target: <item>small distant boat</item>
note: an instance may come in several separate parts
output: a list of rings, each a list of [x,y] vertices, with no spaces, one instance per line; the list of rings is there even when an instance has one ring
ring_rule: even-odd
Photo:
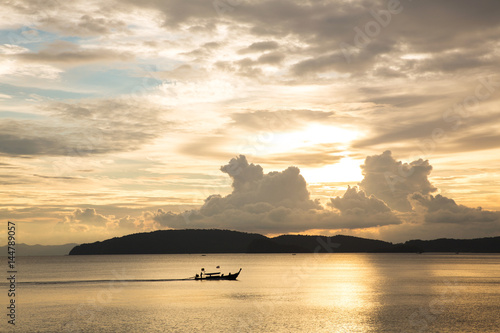
[[[240,267],[240,270],[236,273],[232,274],[230,273],[226,275],[222,274],[219,272],[209,273],[205,273],[203,268],[201,273],[200,274],[196,274],[194,279],[197,280],[236,280],[240,273],[242,269]]]

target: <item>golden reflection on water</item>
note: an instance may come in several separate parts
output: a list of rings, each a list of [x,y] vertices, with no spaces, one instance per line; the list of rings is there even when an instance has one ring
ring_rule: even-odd
[[[315,285],[313,289],[322,291],[311,295],[310,303],[321,304],[326,310],[330,312],[332,331],[345,332],[367,332],[372,331],[372,318],[379,302],[377,298],[377,286],[379,273],[376,266],[371,263],[369,255],[355,254],[357,255],[345,254],[346,255],[325,256],[321,258],[318,266],[319,274],[323,280],[313,280]]]

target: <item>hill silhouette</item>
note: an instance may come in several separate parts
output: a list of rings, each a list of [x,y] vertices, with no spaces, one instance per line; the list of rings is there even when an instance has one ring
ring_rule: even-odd
[[[140,233],[128,235],[90,244],[83,244],[75,247],[70,251],[69,255],[82,254],[168,254],[191,253],[246,253],[250,243],[255,240],[262,240],[267,239],[264,235],[245,233],[226,230],[210,230],[194,229],[192,230],[163,230],[146,233]]]
[[[442,239],[426,241],[420,240],[414,240],[403,243],[393,244],[388,242],[343,235],[331,236],[286,235],[270,238],[259,234],[215,229],[187,229],[183,230],[164,230],[145,233],[139,233],[92,243],[75,246],[68,254],[73,255],[116,254],[178,254],[201,253],[320,253],[385,252],[389,253],[404,252],[488,252],[500,253],[500,237],[466,240]]]
[[[73,247],[79,244],[72,243],[61,245],[31,245],[20,243],[16,245],[16,256],[48,256],[67,255]],[[8,247],[3,245],[0,249],[0,253],[5,254],[7,253]]]
[[[461,239],[444,239],[446,238],[425,241],[423,240],[413,240],[405,242],[405,245],[409,247],[419,248],[423,252],[458,252],[481,253],[500,253],[500,237],[488,237],[490,238],[468,239],[467,240]]]

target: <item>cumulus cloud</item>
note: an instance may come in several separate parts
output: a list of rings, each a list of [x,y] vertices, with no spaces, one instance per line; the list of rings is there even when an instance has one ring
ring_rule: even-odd
[[[104,216],[97,213],[95,209],[89,209],[84,210],[78,209],[74,211],[72,216],[68,220],[69,222],[80,223],[89,225],[100,226],[105,226],[109,219]]]
[[[262,167],[248,162],[245,156],[241,156],[231,159],[229,163],[221,167],[221,171],[231,176],[233,191],[228,196],[223,196],[216,194],[209,196],[199,210],[187,211],[181,214],[159,210],[154,218],[162,227],[178,228],[211,227],[251,231],[267,233],[290,232],[298,232],[313,229],[336,229],[343,228],[350,229],[361,228],[400,223],[399,219],[394,216],[389,208],[379,200],[372,198],[367,198],[363,192],[357,192],[357,189],[349,189],[347,194],[342,198],[332,199],[332,204],[337,210],[326,209],[317,201],[311,200],[307,185],[298,168],[293,166],[281,171],[276,171],[264,173]],[[362,207],[358,210],[345,208],[353,205],[353,201],[358,200]]]
[[[64,217],[63,221],[59,222],[55,227],[56,230],[61,230],[71,232],[86,232],[97,227],[98,228],[104,229],[108,223],[112,223],[112,219],[103,215],[97,213],[95,209],[91,208],[85,209],[77,209],[73,211],[71,215]]]
[[[398,224],[401,222],[386,204],[382,201],[373,196],[368,196],[356,187],[348,187],[348,188],[342,197],[331,198],[328,205],[340,211],[342,218],[351,221],[352,225],[356,225],[366,227],[370,227],[374,225],[379,225]]]
[[[419,193],[415,193],[411,197],[412,202],[416,208],[424,208],[425,212],[425,222],[430,223],[468,224],[473,223],[500,223],[500,212],[483,210],[481,207],[473,208],[458,204],[452,199],[446,197],[439,194],[435,196],[429,195],[423,195]]]
[[[430,239],[440,237],[453,237],[470,238],[473,233],[477,237],[485,237],[500,233],[500,212],[484,210],[480,207],[474,208],[459,204],[454,200],[440,194],[432,195],[438,189],[429,182],[428,177],[432,169],[428,161],[419,160],[408,163],[403,163],[394,159],[390,151],[386,151],[382,154],[367,157],[362,168],[365,177],[359,185],[370,195],[370,199],[361,191],[357,192],[354,188],[348,189],[344,197],[349,200],[339,201],[340,198],[332,199],[330,205],[338,209],[343,213],[348,212],[366,211],[370,215],[376,215],[377,209],[384,213],[384,207],[391,208],[393,213],[404,222],[399,225],[389,225],[379,229],[379,235],[399,241],[417,238]],[[365,231],[361,231],[357,234],[363,236]]]
[[[356,187],[351,187],[349,186],[342,198],[340,197],[332,198],[329,204],[343,213],[348,214],[356,214],[360,212],[372,214],[389,212],[390,208],[382,201],[378,199],[373,196],[367,197],[365,193]]]
[[[77,208],[69,214],[64,216],[60,221],[53,225],[53,232],[55,236],[68,240],[81,243],[86,242],[94,242],[97,240],[103,240],[115,236],[121,236],[132,233],[148,231],[153,230],[149,227],[152,223],[152,216],[149,212],[144,212],[139,216],[134,217],[126,216],[119,218],[113,215],[107,215],[99,213],[95,208]],[[39,236],[34,233],[26,236],[37,239]],[[50,227],[45,225],[45,230]]]
[[[408,163],[404,163],[395,160],[392,156],[391,151],[386,151],[380,155],[368,156],[361,167],[364,178],[360,183],[360,185],[368,195],[373,195],[382,200],[391,208],[402,212],[411,211],[412,207],[407,196],[417,192],[426,195],[435,192],[437,189],[429,182],[428,177],[433,169],[428,160],[425,161],[421,159]]]

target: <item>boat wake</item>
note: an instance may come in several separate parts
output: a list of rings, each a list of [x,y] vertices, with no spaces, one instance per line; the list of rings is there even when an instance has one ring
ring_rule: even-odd
[[[184,281],[189,281],[194,280],[194,277],[188,277],[190,278],[176,279],[137,279],[117,280],[113,279],[105,280],[79,280],[57,281],[35,281],[17,282],[18,285],[48,285],[69,284],[81,284],[104,283],[120,283],[124,284],[128,283],[147,282],[161,282]]]

